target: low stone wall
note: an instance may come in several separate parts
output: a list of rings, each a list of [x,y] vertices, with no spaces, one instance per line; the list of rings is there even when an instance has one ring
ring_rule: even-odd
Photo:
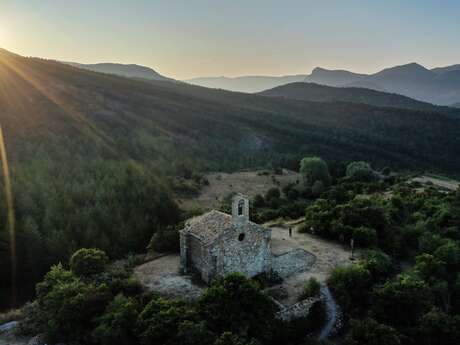
[[[286,278],[294,274],[304,272],[310,269],[316,260],[316,257],[312,254],[301,248],[297,248],[285,253],[278,255],[273,255],[272,260],[272,269],[282,277]]]
[[[296,319],[302,318],[308,316],[310,310],[314,304],[321,301],[323,297],[312,297],[314,298],[309,298],[301,301],[295,304],[283,308],[275,315],[277,319],[284,321],[290,321]]]

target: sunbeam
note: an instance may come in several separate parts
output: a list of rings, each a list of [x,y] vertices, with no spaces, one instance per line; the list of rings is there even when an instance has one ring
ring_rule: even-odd
[[[4,140],[3,129],[0,123],[0,157],[2,165],[3,178],[7,211],[7,227],[9,235],[9,242],[11,265],[11,303],[13,306],[16,304],[17,294],[16,284],[17,268],[16,245],[15,220],[13,197],[9,172],[9,168],[6,147]]]

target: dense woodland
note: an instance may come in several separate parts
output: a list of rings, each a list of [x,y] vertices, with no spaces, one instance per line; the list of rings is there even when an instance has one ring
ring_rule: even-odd
[[[271,189],[264,195],[257,195],[252,203],[256,210],[254,216],[265,221],[280,217],[297,218],[302,209],[305,217],[301,230],[349,246],[351,241],[358,253],[355,265],[336,268],[328,280],[328,285],[344,313],[345,325],[340,336],[347,344],[428,344],[457,344],[460,334],[460,190],[450,191],[429,184],[425,185],[411,181],[410,176],[391,173],[388,167],[377,173],[367,162],[355,162],[330,169],[322,159],[315,157],[302,159],[300,170],[304,176],[306,183],[286,186],[283,190]],[[305,287],[305,295],[309,297],[319,284],[310,280]]]
[[[335,268],[327,283],[344,314],[344,325],[338,337],[348,345],[363,344],[387,345],[412,344],[457,344],[460,328],[460,190],[450,192],[437,187],[411,182],[410,176],[392,173],[388,168],[375,172],[367,162],[354,162],[332,170],[321,158],[309,157],[301,161],[302,181],[280,190],[271,188],[265,195],[257,195],[252,202],[256,210],[254,218],[266,213],[266,220],[279,217],[297,217],[300,207],[304,210],[305,221],[301,230],[347,245],[353,239],[357,255],[354,265]],[[322,304],[316,305],[308,318],[286,323],[275,319],[277,307],[260,291],[268,281],[263,279],[249,280],[237,274],[215,282],[206,291],[199,301],[190,303],[167,299],[148,293],[131,277],[130,270],[138,262],[135,256],[110,263],[106,253],[98,249],[79,249],[61,264],[53,266],[36,288],[38,300],[24,308],[20,334],[45,334],[49,341],[79,341],[86,344],[252,344],[316,344],[315,335],[326,318]],[[174,251],[178,248],[169,244],[177,242],[177,232],[167,227],[153,240],[160,251]],[[301,298],[310,297],[319,293],[319,285],[314,279],[305,282],[305,290]],[[283,216],[274,211],[285,209]]]
[[[81,70],[55,62],[21,57],[0,50],[0,116],[6,142],[13,191],[17,241],[18,285],[29,291],[37,281],[37,305],[31,309],[31,328],[46,332],[51,339],[76,337],[75,326],[82,339],[104,344],[114,343],[107,330],[121,322],[135,319],[145,337],[144,343],[187,343],[182,339],[164,339],[185,322],[184,334],[196,334],[198,340],[209,331],[215,344],[271,343],[291,336],[276,333],[279,327],[265,327],[268,334],[259,331],[260,315],[248,308],[247,323],[234,324],[234,319],[213,321],[213,312],[201,309],[203,305],[188,306],[142,294],[136,284],[129,279],[129,268],[108,266],[94,274],[79,274],[68,263],[72,254],[80,248],[100,248],[110,261],[143,252],[153,234],[177,227],[186,216],[174,202],[173,192],[194,193],[204,182],[200,177],[200,172],[212,170],[233,170],[244,167],[284,167],[298,169],[300,158],[307,154],[317,154],[330,163],[324,175],[324,164],[319,159],[319,179],[303,163],[300,169],[311,182],[310,186],[291,186],[284,190],[273,190],[255,200],[257,222],[274,218],[306,216],[306,230],[333,240],[346,241],[353,237],[359,246],[374,249],[369,258],[353,268],[339,269],[331,278],[330,285],[349,318],[350,341],[378,332],[394,334],[393,340],[403,342],[425,342],[436,333],[451,341],[452,329],[458,329],[459,207],[458,193],[444,193],[429,189],[422,192],[395,177],[382,177],[385,166],[400,170],[428,170],[455,175],[460,171],[460,120],[433,112],[384,108],[352,103],[319,103],[278,99],[202,88],[178,83],[137,81]],[[2,212],[0,216],[0,296],[9,299],[10,261],[5,200],[0,198]],[[366,160],[383,173],[369,177],[360,163],[348,172],[344,163]],[[390,317],[382,312],[389,300],[408,307]],[[245,280],[250,299],[263,300],[258,287]],[[426,322],[432,326],[432,333],[421,339],[419,335]],[[215,310],[232,310],[237,316],[239,306],[215,305]],[[218,287],[207,292],[221,304],[215,293],[227,293]],[[389,187],[394,197],[387,199],[378,194]],[[33,323],[47,318],[51,321],[47,326]],[[55,308],[67,300],[60,316]],[[170,315],[170,319],[156,318],[161,312]],[[359,198],[359,194],[376,193],[369,198]],[[80,306],[82,314],[73,311],[76,305]],[[232,278],[219,284],[233,284]],[[119,329],[132,329],[131,323]],[[121,334],[132,340],[132,334]]]

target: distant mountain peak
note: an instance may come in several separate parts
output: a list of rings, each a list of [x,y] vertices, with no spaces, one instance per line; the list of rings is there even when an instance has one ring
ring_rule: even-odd
[[[434,72],[432,72],[423,66],[417,63],[413,62],[406,64],[397,66],[385,69],[373,75],[376,76],[389,76],[391,75],[405,77],[409,75],[416,76],[432,76]]]
[[[96,72],[103,73],[112,74],[124,77],[133,78],[139,78],[153,80],[168,81],[172,81],[173,79],[168,78],[160,74],[151,68],[149,67],[136,64],[125,64],[108,62],[106,63],[84,64],[72,62],[63,62],[75,67],[90,70]]]

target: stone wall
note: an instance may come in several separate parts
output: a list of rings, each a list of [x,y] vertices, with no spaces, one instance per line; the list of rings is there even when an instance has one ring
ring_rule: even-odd
[[[313,298],[309,298],[292,305],[284,307],[280,311],[275,314],[276,318],[283,321],[289,321],[300,318],[307,317],[311,309],[314,304],[321,301],[323,297],[315,297]]]
[[[215,277],[221,277],[233,272],[239,272],[244,274],[250,278],[261,273],[271,271],[271,259],[272,259],[270,242],[271,236],[271,232],[263,229],[252,223],[244,223],[240,224],[235,224],[234,229],[225,233],[217,241],[212,244],[211,251],[211,256],[216,258]]]

